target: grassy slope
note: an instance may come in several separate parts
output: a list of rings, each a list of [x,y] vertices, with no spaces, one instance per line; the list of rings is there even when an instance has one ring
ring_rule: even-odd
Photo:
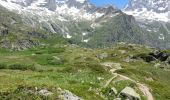
[[[147,84],[152,88],[154,96],[155,96],[156,100],[169,100],[170,86],[167,84],[170,84],[168,77],[170,73],[161,69],[157,69],[153,67],[155,65],[146,63],[142,60],[138,60],[134,62],[130,62],[128,63],[124,61],[124,60],[131,55],[134,55],[142,53],[147,53],[153,50],[146,47],[140,46],[131,46],[119,45],[114,48],[104,49],[94,49],[82,48],[75,45],[71,45],[67,44],[64,40],[60,40],[60,44],[57,38],[56,41],[52,41],[48,40],[42,41],[49,45],[47,46],[39,47],[24,51],[15,51],[15,52],[3,50],[1,48],[0,59],[0,69],[1,67],[0,74],[0,99],[2,96],[6,96],[6,98],[15,98],[15,96],[19,96],[27,98],[32,99],[33,97],[42,99],[42,97],[34,96],[28,96],[27,94],[23,94],[23,92],[15,92],[19,86],[30,87],[38,87],[42,88],[44,87],[49,89],[58,95],[54,88],[62,87],[62,89],[66,89],[85,99],[89,100],[93,100],[97,99],[98,100],[103,99],[100,94],[104,94],[109,100],[110,96],[107,96],[107,91],[108,93],[110,87],[114,86],[120,91],[126,86],[132,86],[133,83],[126,81],[121,81],[118,83],[114,83],[103,89],[102,87],[108,79],[112,77],[112,76],[104,67],[99,64],[101,62],[113,62],[120,63],[124,69],[117,71],[117,72],[128,76],[134,79]],[[102,53],[107,52],[109,56],[104,59],[98,59],[97,55]],[[154,81],[152,82],[145,80],[151,77]],[[98,78],[99,77],[105,78],[99,81]],[[118,56],[113,57],[112,54],[116,54]],[[121,53],[122,50],[126,51],[125,53]],[[142,99],[146,99],[143,96]],[[92,89],[89,91],[90,87]]]

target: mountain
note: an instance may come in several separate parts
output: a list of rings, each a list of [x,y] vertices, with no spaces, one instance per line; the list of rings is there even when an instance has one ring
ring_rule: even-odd
[[[139,26],[144,30],[146,30],[146,33],[150,34],[154,37],[156,44],[154,42],[154,47],[160,48],[162,49],[166,48],[170,48],[169,46],[170,44],[170,40],[169,42],[170,36],[170,1],[168,0],[130,0],[127,6],[125,7],[123,12],[129,15],[133,15],[138,23]]]
[[[34,100],[35,98],[39,100],[111,100],[170,100],[170,82],[169,78],[170,64],[170,50],[158,50],[152,47],[164,49],[169,48],[170,44],[169,30],[170,26],[169,21],[162,21],[152,18],[136,16],[127,12],[133,12],[135,11],[131,8],[138,9],[130,6],[122,12],[122,11],[113,6],[97,7],[89,2],[88,0],[0,0],[0,100]],[[164,12],[154,12],[158,14]],[[140,5],[140,2],[135,5]]]
[[[155,21],[151,23],[147,21],[150,24],[145,25],[145,21],[136,19],[132,15],[128,15],[130,11],[133,12],[132,2],[127,6],[126,11],[122,12],[122,11],[113,6],[97,7],[89,2],[89,0],[30,0],[1,0],[0,4],[4,10],[4,11],[9,13],[11,17],[9,21],[4,23],[9,25],[14,26],[13,19],[16,19],[16,16],[18,16],[18,20],[15,20],[16,24],[18,21],[22,23],[19,24],[21,28],[16,27],[15,28],[16,33],[11,33],[14,31],[10,29],[12,28],[5,27],[9,32],[10,36],[17,37],[19,38],[13,38],[13,41],[8,41],[11,40],[4,37],[2,37],[1,41],[1,47],[10,48],[22,49],[33,46],[35,40],[35,45],[42,44],[39,40],[45,37],[53,37],[56,35],[62,36],[67,39],[70,43],[77,44],[90,47],[107,47],[112,45],[118,42],[124,42],[140,44],[147,45],[155,47],[164,49],[165,48],[169,48],[169,43],[170,39],[169,35],[165,37],[165,32],[169,32],[169,23],[163,22]],[[25,44],[24,47],[16,42],[22,36],[24,39],[24,41],[28,41],[32,40],[33,44]],[[6,42],[10,42],[7,44],[13,44],[7,46]],[[25,32],[20,32],[20,29],[21,29]],[[146,26],[151,25],[151,27]],[[4,19],[6,18],[4,15]],[[25,26],[26,29],[23,28]],[[138,2],[135,3],[138,4]],[[142,28],[146,27],[148,28]]]
[[[137,19],[144,19],[153,20],[166,22],[170,22],[170,1],[168,0],[130,0],[129,4],[125,7],[126,14],[127,13],[132,14],[137,17],[139,18]]]
[[[36,30],[45,32],[43,33],[48,33],[48,37],[50,35],[59,34],[68,39],[69,39],[70,42],[75,44],[79,44],[91,47],[97,47],[108,46],[114,43],[119,42],[127,42],[138,43],[142,44],[145,40],[141,38],[139,39],[135,39],[138,37],[142,37],[142,33],[138,31],[138,25],[137,25],[133,16],[129,16],[125,14],[120,10],[112,6],[101,7],[97,7],[89,2],[88,0],[56,0],[58,1],[52,0],[2,0],[0,4],[1,5],[7,9],[6,11],[11,13],[11,12],[16,14],[16,15],[20,17],[19,20],[25,25],[31,29],[32,30],[27,30],[28,33],[37,33],[40,35],[38,31]]]

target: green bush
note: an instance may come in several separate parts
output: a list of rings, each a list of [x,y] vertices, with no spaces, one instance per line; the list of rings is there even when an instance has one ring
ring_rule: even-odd
[[[36,69],[34,65],[30,65],[18,64],[11,64],[13,65],[9,65],[8,68],[14,70],[24,70],[22,71],[26,70],[30,70],[35,71]]]
[[[59,65],[64,64],[64,59],[60,58],[49,57],[48,59],[47,57],[47,63],[50,65]]]
[[[36,51],[35,54],[39,54],[37,55],[43,54],[43,51]]]
[[[65,51],[65,48],[49,48],[48,51],[49,54],[56,53],[61,53]]]
[[[78,69],[85,70],[89,70],[94,73],[103,73],[101,74],[106,73],[106,70],[103,68],[104,67],[96,63],[92,62],[76,62],[75,64],[74,62],[74,67],[71,69],[74,70],[72,69],[76,70],[80,70]]]
[[[7,67],[7,65],[5,64],[0,64],[0,69],[6,69]]]

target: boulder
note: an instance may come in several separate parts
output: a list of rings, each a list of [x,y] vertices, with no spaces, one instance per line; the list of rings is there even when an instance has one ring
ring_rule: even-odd
[[[151,56],[155,57],[155,58],[160,60],[161,61],[166,61],[166,60],[170,55],[169,53],[160,51],[155,51],[155,52],[148,54]]]
[[[108,62],[104,62],[102,63],[101,64],[101,65],[111,68],[119,69],[123,69],[122,68],[120,63]]]
[[[40,95],[47,96],[53,95],[53,93],[45,89],[43,89],[38,92]]]
[[[130,87],[127,87],[125,88],[121,91],[119,96],[126,99],[133,100],[141,100],[140,95],[136,93],[134,89]]]
[[[138,54],[140,55],[136,55],[131,58],[134,59],[142,59],[147,62],[157,61],[156,60],[158,59],[156,58],[152,55],[148,54]]]
[[[118,93],[116,88],[114,87],[112,87],[109,92],[111,95],[117,95],[117,93]]]
[[[103,66],[108,67],[111,73],[113,73],[117,70],[122,69],[122,67],[120,63],[108,62],[102,62],[104,63],[99,63]]]
[[[108,57],[108,53],[102,53],[96,56],[100,59],[103,59]]]
[[[120,50],[118,51],[122,54],[126,54],[128,52],[125,50]]]
[[[159,63],[157,63],[153,66],[157,68],[161,66],[161,64]]]
[[[66,91],[63,91],[61,95],[63,99],[64,100],[83,100],[83,99],[75,95],[69,91],[68,90],[64,90]]]
[[[166,60],[166,62],[170,64],[170,55]]]
[[[116,98],[113,100],[123,100],[120,98]]]

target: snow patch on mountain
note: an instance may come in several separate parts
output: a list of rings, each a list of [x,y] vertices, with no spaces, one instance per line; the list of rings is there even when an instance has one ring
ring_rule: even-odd
[[[146,11],[145,7],[142,11],[138,12],[137,10],[131,11],[124,11],[125,13],[129,15],[134,15],[132,16],[137,17],[135,18],[141,20],[144,19],[154,21],[158,21],[169,22],[170,20],[169,16],[168,18],[170,12],[162,13],[158,13],[151,11]]]
[[[63,21],[67,21],[60,18],[62,17],[59,15],[71,16],[75,20],[79,19],[92,20],[103,16],[105,14],[101,12],[91,12],[86,9],[87,6],[89,10],[90,6],[91,7],[93,6],[89,4],[91,3],[83,3],[86,1],[88,0],[80,0],[73,1],[69,0],[6,0],[8,1],[4,0],[0,2],[0,6],[1,5],[8,9],[12,11],[16,11],[21,14],[22,13],[28,12],[33,14],[36,15],[44,16],[55,15],[55,16],[58,15],[59,17],[58,19]],[[73,5],[72,3],[81,3],[83,4],[79,8]],[[70,4],[71,2],[72,6],[70,6],[69,2]],[[55,1],[55,3],[53,2]],[[52,7],[53,6],[55,7]]]
[[[87,0],[76,0],[78,2],[83,3]]]

